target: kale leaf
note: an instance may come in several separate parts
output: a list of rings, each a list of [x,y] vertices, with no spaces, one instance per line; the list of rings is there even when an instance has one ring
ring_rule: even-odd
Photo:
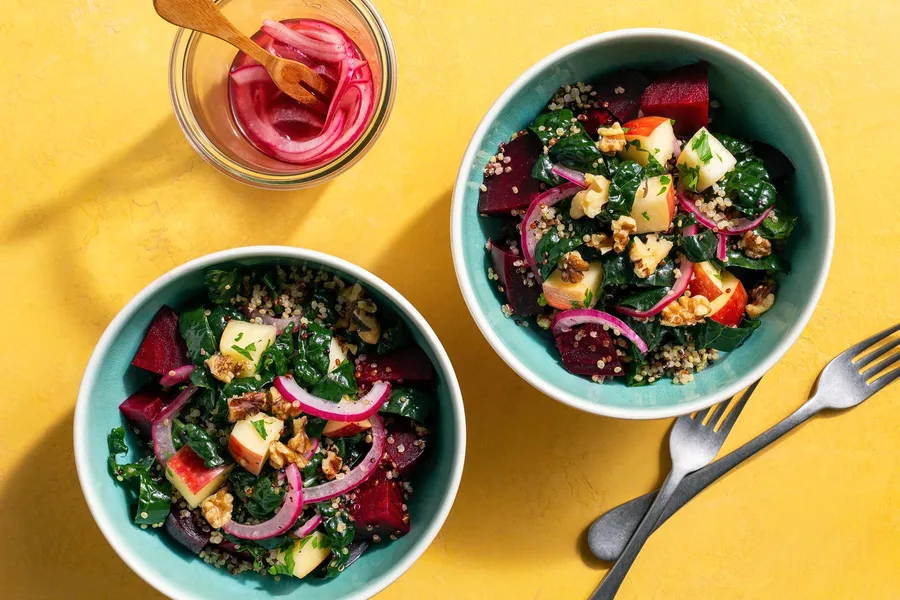
[[[690,334],[693,338],[695,347],[699,349],[710,348],[725,352],[731,352],[740,346],[762,323],[758,320],[746,320],[738,327],[730,327],[722,325],[711,319],[706,319],[704,323],[690,327]]]
[[[224,465],[225,461],[220,454],[218,444],[208,432],[197,425],[183,423],[175,418],[173,429],[173,437],[182,443],[186,443],[204,462],[208,468],[215,468]]]
[[[337,402],[345,395],[355,395],[357,392],[357,385],[355,377],[355,368],[352,362],[345,360],[336,368],[318,381],[312,388],[311,393],[316,396],[332,401]]]
[[[766,210],[776,202],[778,196],[775,187],[769,182],[769,177],[761,160],[755,157],[748,157],[739,161],[732,170],[725,175],[722,181],[726,193],[733,198],[733,206],[751,218],[761,215]]]
[[[435,405],[435,400],[433,396],[427,393],[418,390],[403,388],[392,388],[389,400],[379,409],[380,413],[394,414],[411,419],[423,424]]]
[[[625,306],[633,308],[640,311],[647,311],[658,303],[669,293],[670,289],[663,287],[655,287],[641,290],[633,293],[620,300],[619,304]]]
[[[238,294],[242,275],[238,269],[225,270],[215,269],[211,269],[205,273],[204,281],[210,300],[216,304],[226,304]]]
[[[269,475],[258,477],[242,469],[237,469],[232,472],[230,478],[235,495],[245,506],[249,514],[260,519],[270,518],[282,504],[286,490],[275,485]]]
[[[308,387],[313,385],[319,381],[327,371],[329,364],[329,354],[332,332],[324,327],[314,322],[310,322],[307,329],[301,334],[294,363],[295,376],[302,386]]]
[[[754,156],[754,150],[751,144],[735,137],[720,133],[717,133],[713,136],[734,156],[736,160],[741,160],[748,157]]]
[[[780,201],[776,201],[776,204],[773,210],[759,226],[755,232],[766,239],[785,239],[791,234],[796,224],[798,218],[787,210]]]
[[[789,263],[774,253],[766,257],[759,259],[751,259],[741,252],[730,247],[727,252],[727,266],[743,268],[753,270],[762,270],[774,272],[789,272],[790,268]]]
[[[612,219],[630,215],[633,205],[636,192],[645,178],[644,170],[638,163],[631,161],[621,161],[609,157],[606,161],[610,171],[609,200],[605,210]]]
[[[230,305],[217,305],[210,309],[210,314],[207,318],[213,337],[216,342],[220,340],[226,326],[230,320],[246,320],[245,315],[238,309]]]
[[[188,352],[194,365],[202,365],[206,359],[216,354],[216,341],[206,316],[204,308],[202,307],[182,313],[179,319],[179,331],[186,343]]]
[[[163,523],[169,514],[171,506],[171,486],[167,480],[153,475],[152,470],[156,463],[155,457],[151,454],[136,462],[127,464],[118,464],[116,456],[127,454],[129,449],[125,441],[125,430],[122,426],[111,430],[107,439],[109,451],[108,465],[111,475],[118,481],[125,482],[136,478],[138,481],[136,507],[135,515],[133,519],[134,523],[140,525],[153,525]]]
[[[552,172],[553,161],[548,154],[541,153],[538,158],[532,170],[531,176],[536,179],[546,184],[550,187],[555,187],[561,184],[564,180]]]
[[[532,176],[551,185],[558,185],[553,179],[559,180],[550,171],[550,167],[554,161],[565,166],[585,172],[606,174],[603,164],[603,155],[570,109],[561,109],[540,114],[528,127],[539,137],[544,146],[550,149],[548,154],[542,154],[532,171]],[[551,139],[555,141],[551,146]]]
[[[577,248],[583,244],[581,236],[576,234],[570,235],[567,237],[561,237],[558,231],[554,228],[545,234],[538,242],[535,248],[535,258],[538,262],[542,278],[546,280],[557,266],[558,262],[563,255]]]
[[[276,339],[274,344],[270,345],[262,354],[260,358],[258,372],[280,376],[286,375],[292,368],[291,362],[294,354],[294,323],[289,323],[282,332]]]
[[[222,388],[221,395],[225,400],[243,395],[250,392],[260,392],[265,388],[270,386],[275,376],[270,373],[266,375],[260,374],[260,380],[255,377],[245,377],[233,379],[231,383],[227,384]]]
[[[686,236],[682,238],[682,248],[686,257],[692,262],[696,263],[709,261],[716,258],[718,241],[718,237],[716,233],[709,229],[704,229],[699,233],[692,236]]]

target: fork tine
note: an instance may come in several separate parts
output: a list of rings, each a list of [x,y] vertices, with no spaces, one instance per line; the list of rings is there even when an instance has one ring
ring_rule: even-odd
[[[872,393],[879,391],[900,377],[900,368],[891,371],[885,375],[879,377],[870,384],[873,389]]]
[[[727,436],[745,406],[755,388],[755,384],[753,384],[734,406],[725,419],[719,431],[719,434]]]
[[[899,323],[858,343],[847,350],[842,354],[849,355],[851,359],[865,350],[875,344],[900,330],[900,324]]]
[[[855,365],[862,371],[868,370],[863,368],[889,352],[900,345],[900,337],[892,342],[883,346],[875,351],[867,355],[859,360]]]
[[[731,400],[732,399],[728,399],[721,402],[715,406],[715,410],[712,415],[709,421],[709,426],[715,428],[722,415],[730,404]]]
[[[706,408],[698,413],[696,419],[694,420],[698,423],[702,424],[705,420],[707,415],[709,414],[710,408]]]
[[[895,353],[873,367],[869,373],[863,373],[862,376],[866,379],[873,377],[877,377],[881,376],[900,360],[900,353]]]

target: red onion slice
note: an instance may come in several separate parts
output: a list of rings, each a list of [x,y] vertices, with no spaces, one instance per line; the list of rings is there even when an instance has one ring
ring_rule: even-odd
[[[349,48],[345,39],[331,42],[324,42],[293,29],[282,23],[277,21],[266,19],[261,29],[275,40],[296,48],[314,60],[325,62],[337,62],[347,57]]]
[[[319,438],[313,438],[309,441],[311,441],[311,447],[304,456],[307,461],[311,460],[313,456],[318,449],[320,444]]]
[[[334,402],[314,396],[300,387],[292,377],[281,376],[274,379],[274,385],[285,399],[293,403],[298,403],[305,413],[322,418],[344,422],[354,422],[364,420],[375,414],[387,400],[390,394],[391,385],[385,382],[376,382],[368,393],[356,401],[346,401]]]
[[[314,532],[322,522],[322,517],[317,513],[291,533],[292,536],[302,539]]]
[[[535,275],[537,282],[542,282],[540,271],[534,253],[538,242],[537,233],[537,224],[541,215],[541,206],[544,205],[548,207],[553,206],[577,193],[583,187],[572,183],[566,183],[546,191],[534,199],[526,211],[521,227],[521,247],[524,259]]]
[[[309,487],[304,490],[304,503],[309,504],[320,502],[346,494],[365,482],[375,471],[381,461],[386,449],[386,435],[383,423],[380,417],[373,414],[370,418],[372,426],[370,432],[372,439],[372,445],[368,453],[356,467],[342,477],[317,486]]]
[[[276,327],[277,333],[279,336],[289,324],[293,323],[295,327],[295,332],[300,329],[302,315],[297,315],[287,318],[277,318],[270,315],[262,314],[258,311],[249,311],[246,307],[242,307],[241,311],[252,319],[259,319],[263,324]]]
[[[563,165],[555,164],[551,166],[551,172],[571,183],[578,185],[582,188],[586,188],[587,186],[585,179],[585,174],[579,171],[562,166]]]
[[[620,313],[637,318],[647,318],[655,315],[662,311],[665,307],[684,293],[688,286],[694,270],[694,263],[690,262],[684,255],[679,265],[681,273],[669,293],[650,309],[645,311],[640,311],[630,307],[620,306],[616,306],[616,310]],[[684,229],[682,233],[682,237],[688,237],[697,234],[698,228],[695,224]]]
[[[646,354],[649,350],[647,345],[637,333],[621,320],[616,317],[605,312],[593,309],[575,309],[561,312],[556,315],[551,324],[551,330],[554,335],[567,332],[576,326],[589,323],[594,323],[611,328],[616,335],[620,334],[632,341],[642,353]]]
[[[195,366],[191,364],[187,365],[184,365],[173,370],[161,377],[160,382],[163,387],[171,387],[181,383],[189,379],[190,375],[194,372]]]
[[[168,459],[176,453],[172,432],[173,421],[178,415],[181,410],[190,400],[198,388],[192,385],[184,390],[156,416],[151,428],[154,453],[161,466],[165,469]]]
[[[734,226],[726,228],[720,227],[711,219],[701,212],[694,201],[683,190],[679,190],[676,195],[680,204],[686,211],[691,213],[696,219],[702,225],[717,232],[722,232],[728,235],[737,235],[756,228],[765,220],[774,207],[770,207],[759,216],[752,220],[744,218],[738,219]]]
[[[289,489],[284,498],[282,506],[274,517],[264,522],[254,525],[245,525],[230,521],[222,527],[223,531],[238,538],[249,540],[263,540],[285,534],[293,527],[303,512],[304,494],[299,470],[296,464],[290,464],[286,469],[286,473]]]
[[[723,233],[717,233],[717,249],[716,254],[719,261],[725,262],[727,259],[727,235]]]
[[[278,106],[272,110],[271,117],[273,124],[278,125],[287,123],[304,124],[314,128],[321,128],[324,124],[324,120],[321,115],[303,105],[292,103]]]
[[[230,73],[230,77],[239,85],[248,85],[256,83],[262,83],[271,81],[271,77],[264,66],[256,64],[236,69]]]

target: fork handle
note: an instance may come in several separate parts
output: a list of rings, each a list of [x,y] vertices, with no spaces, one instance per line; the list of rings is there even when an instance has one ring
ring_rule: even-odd
[[[682,485],[678,487],[670,501],[665,504],[652,530],[658,527],[695,496],[736,466],[771,444],[819,412],[823,408],[813,397],[788,417],[739,448],[720,459],[686,477]],[[614,561],[622,554],[627,543],[656,496],[658,492],[651,492],[621,505],[605,513],[593,523],[588,533],[592,550],[601,560]]]
[[[678,487],[684,480],[686,472],[680,469],[673,467],[652,504],[634,533],[630,538],[615,564],[602,580],[599,586],[591,596],[589,600],[613,600],[617,593],[627,574],[653,530],[666,505],[675,493]]]

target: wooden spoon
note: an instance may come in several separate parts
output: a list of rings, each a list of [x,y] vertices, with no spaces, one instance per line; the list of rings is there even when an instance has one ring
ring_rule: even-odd
[[[314,91],[324,95],[328,89],[325,81],[309,67],[298,62],[278,57],[268,52],[236,28],[225,16],[212,0],[154,0],[155,11],[165,20],[175,25],[217,37],[229,43],[260,63],[268,71],[277,87],[293,99],[310,106],[323,104],[303,84]]]

